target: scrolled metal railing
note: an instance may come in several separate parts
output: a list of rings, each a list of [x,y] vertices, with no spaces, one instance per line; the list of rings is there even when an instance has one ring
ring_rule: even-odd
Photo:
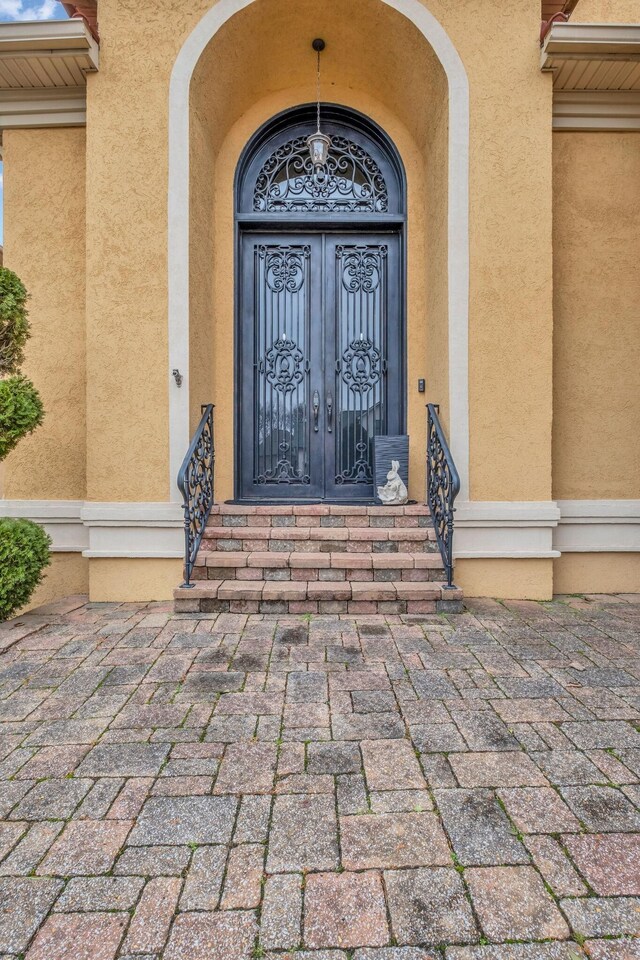
[[[213,404],[202,405],[202,417],[193,437],[178,474],[177,483],[183,498],[185,545],[184,580],[183,587],[192,587],[191,576],[200,544],[214,500],[214,460],[215,462]]]
[[[446,573],[448,587],[453,587],[453,547],[454,525],[454,503],[460,489],[460,479],[438,416],[439,404],[427,404],[427,494],[428,504],[434,523],[436,538]]]

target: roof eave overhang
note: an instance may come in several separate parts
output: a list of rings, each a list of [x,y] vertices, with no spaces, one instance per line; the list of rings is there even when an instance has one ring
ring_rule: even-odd
[[[99,46],[84,20],[76,18],[71,20],[0,23],[0,135],[6,129],[63,126],[83,126],[86,122],[86,76],[99,69]]]
[[[85,54],[94,70],[98,70],[99,60],[99,46],[84,20],[79,17],[68,20],[0,23],[0,58],[8,56],[27,56],[38,54],[60,57],[68,51],[71,55],[77,55],[79,51]]]
[[[621,57],[626,55],[640,58],[640,24],[590,24],[556,21],[552,25],[543,42],[541,53],[541,69],[546,70],[554,70],[554,61],[577,57],[596,60],[603,56]]]
[[[554,22],[545,38],[541,52],[541,69],[553,75],[554,113],[554,129],[580,131],[640,131],[640,24],[591,24]]]

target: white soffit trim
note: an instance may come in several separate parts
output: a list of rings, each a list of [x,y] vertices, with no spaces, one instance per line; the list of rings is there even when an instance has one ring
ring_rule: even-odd
[[[171,77],[169,99],[168,255],[169,339],[168,369],[170,450],[169,498],[177,500],[176,477],[190,441],[189,428],[189,212],[190,190],[189,163],[190,136],[189,127],[189,91],[192,74],[205,47],[227,21],[256,0],[219,0],[203,17],[185,42],[175,62]],[[468,315],[469,309],[469,85],[464,65],[451,40],[439,22],[420,0],[381,0],[414,24],[432,48],[447,75],[449,108],[448,303],[449,325],[449,377],[450,445],[461,479],[461,495],[467,498],[469,493]],[[185,379],[179,389],[174,382],[171,371],[178,368]]]
[[[640,552],[640,500],[559,500],[558,504],[561,514],[560,522],[554,533],[554,547],[562,552]]]
[[[5,129],[16,129],[64,126],[82,126],[86,124],[86,74],[97,71],[99,63],[99,47],[82,18],[58,21],[0,23],[0,134]]]
[[[553,129],[560,131],[637,131],[640,127],[640,24],[587,24],[558,22],[553,24],[544,41],[541,54],[541,70],[553,73]]]
[[[541,51],[541,69],[546,70],[554,69],[554,59],[568,58],[572,56],[594,60],[602,57],[638,55],[640,44],[640,24],[618,23],[581,23],[574,21],[565,22],[559,21],[553,23],[544,40]]]

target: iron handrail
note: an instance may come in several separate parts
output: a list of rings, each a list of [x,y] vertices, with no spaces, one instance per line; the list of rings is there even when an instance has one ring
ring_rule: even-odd
[[[449,588],[453,587],[453,565],[454,503],[460,489],[460,478],[438,416],[439,405],[431,403],[427,405],[427,501],[434,523],[436,538],[447,578],[447,584]]]
[[[214,464],[215,460],[213,404],[202,405],[202,417],[178,473],[177,484],[183,498],[185,546],[184,579],[183,587],[193,587],[191,576],[200,544],[214,501]]]

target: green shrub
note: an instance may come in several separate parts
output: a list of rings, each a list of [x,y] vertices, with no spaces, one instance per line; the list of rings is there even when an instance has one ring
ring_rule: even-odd
[[[15,273],[5,267],[0,267],[0,375],[12,374],[17,372],[24,359],[24,346],[30,335],[28,316],[26,305],[28,294],[22,282]]]
[[[41,526],[29,520],[2,518],[0,522],[0,621],[7,619],[27,603],[36,587],[42,580],[44,567],[50,563],[49,550],[52,541]]]
[[[20,375],[16,375],[0,381],[0,462],[14,448],[22,437],[31,432],[42,423],[44,412],[40,395],[32,383],[26,378]]]

